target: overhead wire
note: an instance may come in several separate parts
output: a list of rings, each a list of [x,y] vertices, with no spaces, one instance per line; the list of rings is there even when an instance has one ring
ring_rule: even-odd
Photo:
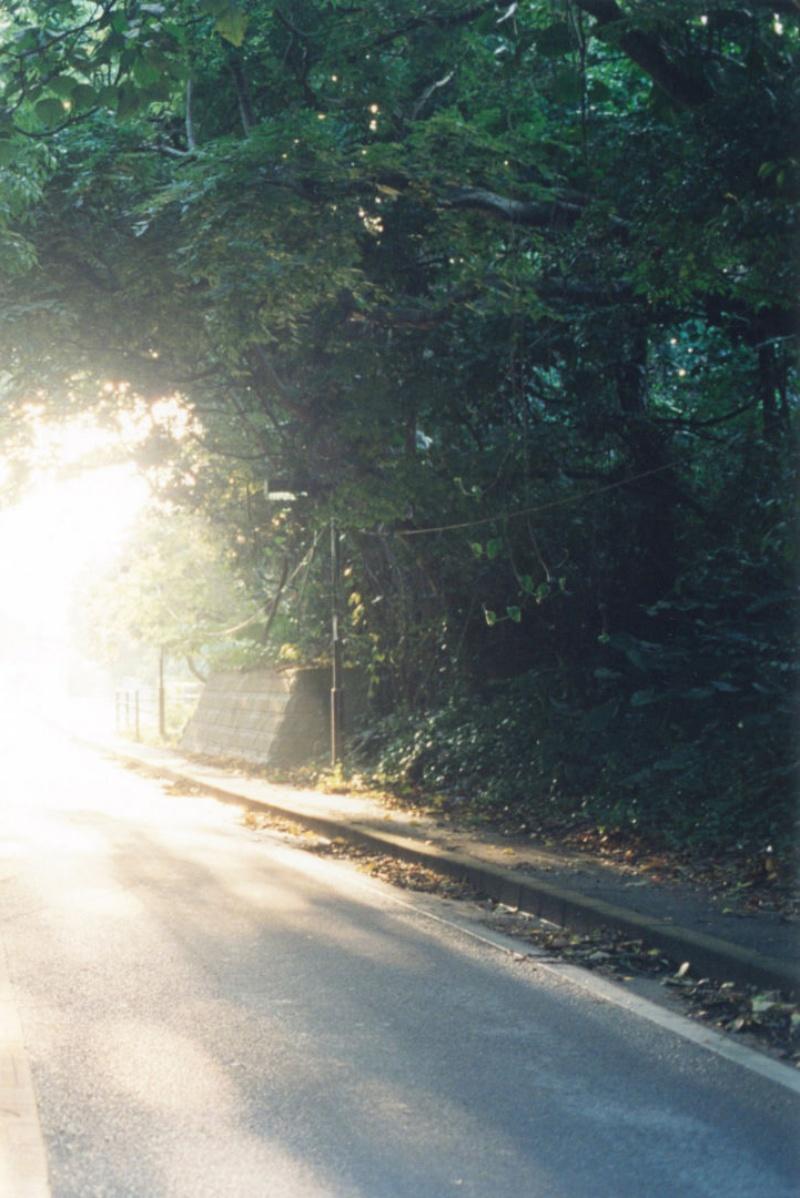
[[[415,529],[396,529],[385,532],[375,532],[371,535],[389,535],[405,537],[427,535],[476,527],[514,519],[539,513],[561,507],[580,503],[595,496],[611,491],[673,468],[687,459],[674,460],[591,490],[577,496],[573,495],[546,503],[472,520]]]

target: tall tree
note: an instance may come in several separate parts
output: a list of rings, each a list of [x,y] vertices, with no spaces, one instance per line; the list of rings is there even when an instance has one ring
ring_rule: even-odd
[[[786,702],[784,636],[793,540],[788,503],[794,409],[796,150],[798,8],[789,0],[733,8],[724,0],[540,0],[532,5],[376,0],[350,7],[314,0],[182,0],[174,4],[13,3],[0,42],[3,297],[0,307],[6,413],[19,423],[29,405],[150,413],[142,457],[171,498],[207,511],[226,531],[260,603],[269,601],[292,574],[309,582],[286,616],[306,653],[319,653],[323,623],[320,529],[333,513],[346,533],[351,653],[383,680],[394,702],[429,703],[447,691],[530,669],[541,671],[552,699],[618,729],[620,740],[691,742],[699,724],[721,744],[739,723]],[[738,779],[769,772],[753,748],[737,756]],[[748,612],[763,625],[751,644],[740,641]],[[278,506],[264,496],[278,490],[298,497]],[[769,770],[785,759],[770,740]],[[703,791],[699,773],[685,793]]]

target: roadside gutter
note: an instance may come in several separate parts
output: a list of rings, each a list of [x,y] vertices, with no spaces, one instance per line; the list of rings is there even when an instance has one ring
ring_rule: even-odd
[[[476,891],[511,908],[581,932],[604,928],[642,941],[678,963],[690,961],[693,974],[782,991],[800,997],[800,962],[775,957],[653,916],[648,916],[541,878],[533,878],[427,842],[423,842],[338,811],[326,814],[309,810],[300,795],[294,801],[291,790],[261,783],[269,798],[245,793],[254,789],[253,780],[199,766],[172,753],[114,742],[86,742],[147,773],[196,787],[219,800],[295,822],[329,838],[342,838],[376,852],[423,866],[473,887]]]

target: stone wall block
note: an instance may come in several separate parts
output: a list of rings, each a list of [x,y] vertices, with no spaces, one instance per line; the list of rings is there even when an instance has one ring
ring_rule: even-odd
[[[180,746],[188,751],[241,758],[259,763],[286,765],[300,764],[327,753],[330,742],[330,672],[326,669],[310,668],[287,670],[262,669],[247,671],[221,671],[209,677],[194,713],[183,732]],[[348,719],[365,707],[365,686],[362,679],[348,670],[345,680]]]

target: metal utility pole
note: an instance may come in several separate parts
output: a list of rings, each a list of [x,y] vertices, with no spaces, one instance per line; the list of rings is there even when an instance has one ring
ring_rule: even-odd
[[[330,694],[331,736],[331,764],[335,768],[342,758],[344,727],[344,691],[342,685],[342,654],[339,627],[340,558],[339,551],[339,539],[335,521],[332,516],[330,527],[331,601],[331,690]]]

